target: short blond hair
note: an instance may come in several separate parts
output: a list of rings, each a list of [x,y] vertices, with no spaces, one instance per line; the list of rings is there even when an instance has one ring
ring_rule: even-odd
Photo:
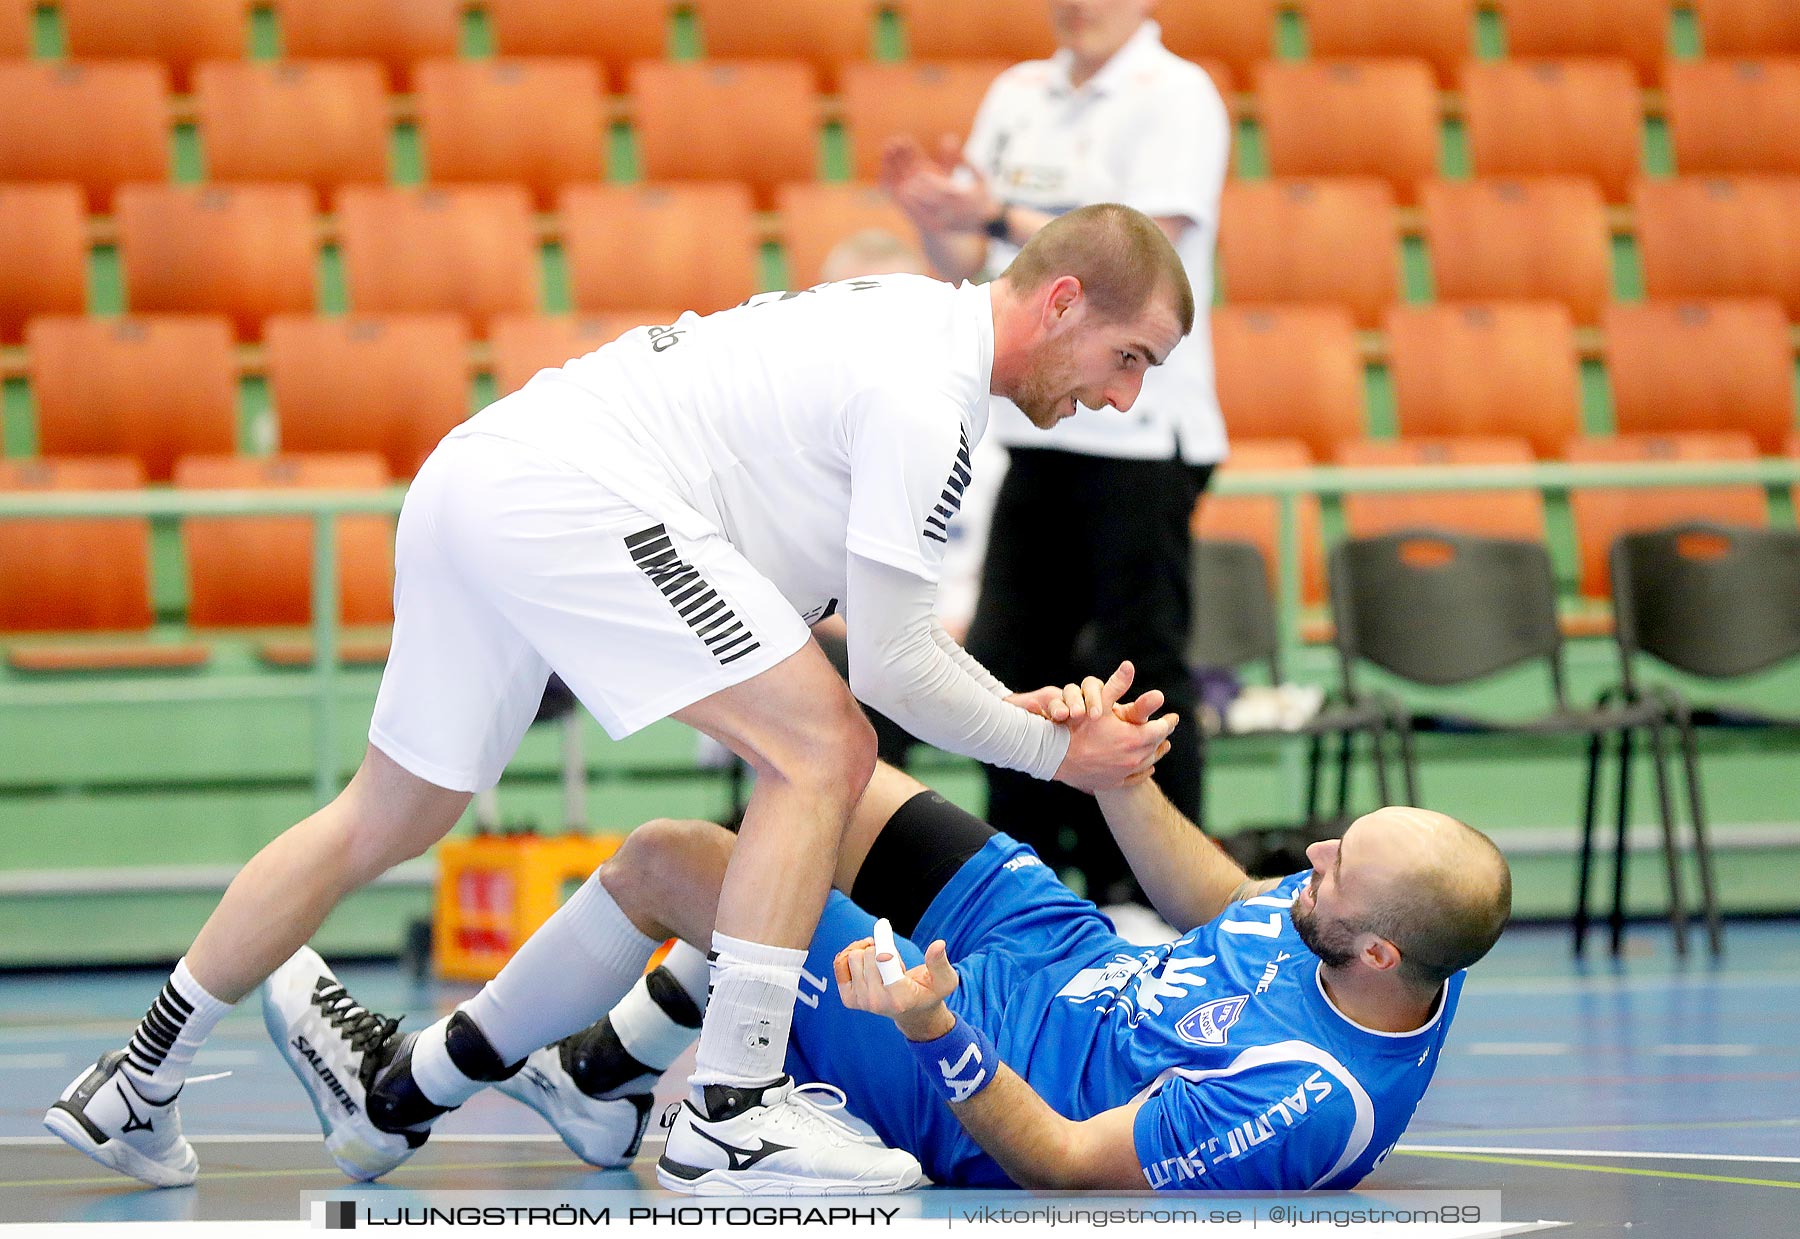
[[[1002,276],[1017,290],[1028,294],[1065,275],[1077,278],[1098,315],[1106,321],[1121,322],[1137,316],[1157,293],[1166,290],[1171,294],[1184,337],[1192,331],[1195,314],[1194,293],[1177,251],[1159,226],[1142,212],[1115,202],[1085,206],[1054,219],[1029,239]]]

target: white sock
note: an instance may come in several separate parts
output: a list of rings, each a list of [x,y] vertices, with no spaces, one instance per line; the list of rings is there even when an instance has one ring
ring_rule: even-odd
[[[183,956],[129,1041],[123,1069],[144,1098],[160,1103],[174,1096],[185,1080],[196,1051],[232,1005],[214,997],[194,979]]]
[[[705,1084],[718,1083],[747,1087],[768,1083],[784,1073],[784,1062],[805,951],[745,941],[714,932],[711,972],[712,992],[701,1035],[692,1086],[696,1092]]]
[[[665,1070],[693,1043],[701,1028],[696,1017],[703,1014],[708,1002],[709,965],[703,952],[679,939],[661,966],[650,974],[641,978],[609,1014],[621,1046],[638,1062],[659,1071]]]
[[[642,934],[623,913],[596,873],[529,939],[491,982],[460,1007],[482,1032],[503,1064],[518,1062],[533,1051],[586,1027],[610,1010],[638,980],[660,941]],[[424,1095],[438,1105],[457,1106],[487,1085],[463,1073],[452,1059],[446,1039],[448,1017],[423,1030],[412,1048],[412,1075]]]

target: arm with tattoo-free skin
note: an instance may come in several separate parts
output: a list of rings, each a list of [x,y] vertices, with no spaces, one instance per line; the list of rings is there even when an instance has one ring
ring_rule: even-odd
[[[1134,1102],[1077,1122],[1058,1114],[1013,1070],[997,1062],[993,1081],[964,1101],[951,1103],[952,1112],[973,1138],[1019,1186],[1027,1188],[1145,1190],[1148,1186],[1136,1156],[1132,1123],[1141,1102]],[[933,1041],[949,1032],[956,1022],[944,1001],[959,983],[942,940],[931,943],[923,963],[889,986],[881,982],[873,939],[862,939],[841,951],[833,962],[838,994],[846,1007],[890,1016],[910,1042]]]

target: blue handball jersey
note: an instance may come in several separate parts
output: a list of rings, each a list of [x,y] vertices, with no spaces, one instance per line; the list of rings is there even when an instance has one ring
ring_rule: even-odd
[[[1361,1027],[1336,1010],[1320,986],[1320,962],[1294,930],[1289,909],[1311,872],[1286,877],[1268,894],[1231,904],[1220,916],[1166,946],[1139,948],[1118,937],[1092,904],[1076,896],[1024,844],[998,834],[950,880],[900,950],[909,966],[921,962],[918,944],[944,937],[960,977],[949,1007],[992,1037],[1000,1056],[1060,1115],[1082,1120],[1142,1098],[1132,1135],[1148,1184],[1168,1190],[1344,1189],[1360,1181],[1399,1140],[1434,1072],[1464,978],[1454,975],[1427,1024],[1407,1034],[1389,1034]],[[815,936],[796,1013],[789,1068],[800,1078],[827,1080],[844,1088],[852,1111],[870,1122],[886,1142],[915,1152],[938,1183],[978,1187],[1006,1185],[1008,1177],[962,1128],[935,1086],[925,1080],[891,1020],[843,1008],[829,982],[834,952],[869,933],[871,915],[834,892]]]
[[[1043,974],[1042,993],[1016,996],[1007,1013],[1019,1021],[1004,1020],[1001,1054],[1059,1112],[1084,1118],[1144,1096],[1133,1130],[1139,1160],[1152,1187],[1178,1189],[1348,1188],[1366,1176],[1400,1138],[1431,1078],[1463,983],[1462,973],[1452,978],[1430,1022],[1412,1033],[1388,1034],[1359,1026],[1336,1009],[1321,987],[1319,959],[1303,945],[1288,913],[1311,872],[1289,876],[1268,894],[1232,904],[1221,916],[1163,947],[1122,950],[1067,975],[1066,967]]]

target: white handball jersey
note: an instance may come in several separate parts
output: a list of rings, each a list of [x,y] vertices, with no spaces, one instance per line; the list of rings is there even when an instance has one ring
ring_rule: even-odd
[[[1231,136],[1225,103],[1204,70],[1164,49],[1156,22],[1145,22],[1116,54],[1079,89],[1070,84],[1070,53],[1017,65],[1000,74],[984,97],[965,148],[965,159],[986,178],[999,199],[1056,215],[1096,202],[1120,202],[1153,217],[1183,217],[1190,221],[1176,245],[1194,292],[1197,311],[1194,331],[1146,375],[1138,402],[1124,415],[1110,409],[1065,421],[1047,431],[1036,428],[1009,400],[994,400],[994,438],[1007,446],[1048,447],[1094,455],[1141,459],[1166,458],[1178,451],[1190,463],[1215,463],[1226,456],[1225,431],[1217,401],[1207,311],[1213,288],[1212,260]],[[987,268],[997,273],[1010,263],[1018,248],[996,241],[989,248]]]
[[[990,291],[970,284],[956,287],[920,276],[890,275],[758,295],[738,307],[707,316],[684,313],[674,324],[636,329],[587,355],[533,376],[519,399],[500,401],[451,433],[490,434],[530,444],[577,467],[680,534],[719,531],[774,584],[809,624],[843,607],[847,550],[936,583],[947,544],[947,529],[970,478],[971,450],[986,428],[994,347]]]

